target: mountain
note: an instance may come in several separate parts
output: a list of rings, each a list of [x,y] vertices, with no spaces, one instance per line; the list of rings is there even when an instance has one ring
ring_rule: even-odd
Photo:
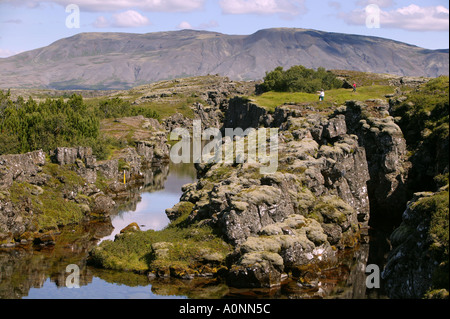
[[[401,75],[433,77],[449,73],[449,50],[429,50],[404,43],[383,38],[327,32],[305,29],[276,28],[260,30],[250,35],[229,35],[212,32],[187,30],[141,34],[123,33],[83,33],[59,40],[45,47],[29,51],[7,58],[0,59],[0,88],[20,87],[25,88],[84,89],[123,89],[146,83],[162,80],[196,75],[217,74],[228,77],[233,80],[260,80],[269,71],[278,66],[288,67],[300,64],[310,68],[342,69]]]

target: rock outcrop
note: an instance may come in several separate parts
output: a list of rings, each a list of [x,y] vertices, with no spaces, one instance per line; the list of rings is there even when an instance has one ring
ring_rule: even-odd
[[[116,209],[116,200],[123,200],[135,195],[129,190],[136,186],[149,187],[153,184],[158,184],[154,177],[159,174],[148,175],[148,171],[158,165],[160,170],[167,170],[161,166],[167,163],[169,150],[165,135],[156,134],[153,139],[136,142],[136,148],[129,147],[119,151],[111,160],[97,161],[90,147],[57,147],[50,155],[50,163],[42,150],[23,154],[0,156],[0,247],[12,247],[23,244],[53,245],[60,226],[92,220],[106,220]],[[123,183],[124,171],[127,184]]]
[[[14,181],[20,182],[29,180],[36,184],[42,184],[46,178],[38,175],[42,171],[42,167],[45,163],[45,153],[41,150],[36,151],[24,154],[0,155],[0,188],[9,188]]]
[[[422,298],[428,293],[431,298],[435,297],[440,291],[429,291],[429,287],[438,286],[443,287],[448,286],[448,232],[445,237],[445,222],[448,228],[448,187],[437,192],[424,192],[416,193],[408,205],[402,216],[402,222],[399,227],[394,230],[390,237],[391,243],[393,247],[389,255],[388,261],[382,273],[385,288],[391,298]]]
[[[262,125],[268,124],[269,120],[267,120],[267,111],[263,108],[244,98],[238,97],[234,97],[229,100],[225,118],[224,117],[223,126],[225,128],[241,128],[244,130],[248,128],[257,128]]]
[[[383,223],[388,224],[398,223],[405,204],[408,200],[408,195],[406,181],[408,177],[408,173],[411,165],[407,159],[407,155],[406,142],[400,127],[395,123],[395,119],[389,114],[389,104],[384,101],[377,100],[362,102],[348,102],[345,114],[345,119],[352,133],[358,136],[359,143],[366,151],[370,177],[370,181],[368,182],[369,196],[371,200],[372,220]]]
[[[313,112],[308,108],[285,106],[277,109],[269,123],[280,128],[278,136],[278,168],[275,174],[260,174],[261,163],[207,164],[197,164],[200,181],[184,186],[180,203],[193,203],[192,211],[186,220],[191,223],[207,224],[216,229],[235,247],[235,251],[228,259],[228,280],[231,285],[254,287],[268,287],[280,284],[283,277],[297,267],[308,265],[335,255],[342,248],[355,246],[367,228],[370,214],[368,183],[372,177],[364,143],[348,126],[354,124],[348,119],[354,119],[353,102],[349,103],[331,114]],[[404,149],[399,147],[401,138],[395,125],[387,121],[392,126],[392,130],[382,130],[386,137],[383,143],[384,160],[381,164],[385,173],[396,171],[397,163],[401,161]],[[238,117],[238,105],[229,104],[226,123],[238,125],[248,123],[257,127],[268,119],[267,113],[248,111],[256,106],[245,104],[243,114],[252,119]],[[174,218],[183,214],[176,211],[184,205],[177,205],[167,211]]]
[[[308,105],[282,105],[271,114],[251,101],[240,98],[229,99],[222,128],[258,128],[262,126],[278,128],[277,163],[277,172],[273,174],[260,174],[261,163],[224,163],[196,164],[200,181],[184,186],[180,204],[189,203],[193,206],[186,222],[206,224],[218,230],[236,249],[228,259],[228,282],[232,285],[252,287],[268,287],[279,284],[286,275],[299,267],[313,264],[320,260],[327,260],[346,247],[354,247],[366,233],[371,214],[379,214],[379,218],[385,218],[390,209],[399,209],[407,199],[404,184],[410,166],[406,158],[406,144],[400,129],[388,112],[389,106],[386,101],[374,100],[363,102],[350,101],[331,112],[320,112]],[[177,210],[186,205],[176,205],[167,212],[173,219],[183,214]]]

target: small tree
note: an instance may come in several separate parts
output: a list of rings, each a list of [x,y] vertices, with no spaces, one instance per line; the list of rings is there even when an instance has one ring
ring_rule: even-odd
[[[270,72],[266,72],[263,83],[257,87],[257,91],[261,93],[269,91],[290,92],[300,92],[313,93],[323,88],[327,90],[342,87],[342,83],[335,75],[321,67],[316,70],[307,68],[301,65],[296,65],[285,71],[284,71],[282,67],[278,67]]]

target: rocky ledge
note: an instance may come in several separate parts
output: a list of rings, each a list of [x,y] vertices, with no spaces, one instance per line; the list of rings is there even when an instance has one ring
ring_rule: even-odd
[[[285,106],[278,108],[272,116],[259,107],[259,113],[254,110],[257,106],[246,103],[248,111],[235,116],[235,102],[231,102],[227,124],[239,126],[243,122],[252,123],[257,127],[264,122],[279,128],[278,167],[276,174],[260,174],[261,164],[242,163],[198,165],[200,181],[184,186],[180,204],[167,211],[168,216],[174,220],[183,214],[177,211],[191,202],[193,209],[186,219],[187,223],[207,225],[217,230],[235,248],[225,261],[228,268],[227,280],[230,285],[244,287],[268,287],[280,284],[283,278],[297,269],[330,258],[343,249],[355,246],[366,232],[370,213],[368,184],[371,178],[382,171],[393,176],[387,180],[396,180],[405,164],[405,145],[399,128],[392,117],[382,116],[381,111],[389,106],[384,101],[368,101],[364,103],[349,101],[346,105],[330,113],[313,112],[300,106]],[[365,141],[371,139],[383,144],[371,144],[370,154],[366,153]],[[391,183],[391,188],[385,190],[385,198],[396,189],[398,183]],[[372,155],[384,160],[366,160]],[[255,115],[252,121],[245,120],[251,114]]]
[[[247,101],[234,98],[230,101],[224,122],[232,128],[247,123],[243,128],[254,126],[258,135],[262,130],[261,125],[278,129],[277,136],[276,172],[272,174],[264,174],[261,170],[267,163],[243,161],[196,164],[198,181],[183,186],[180,202],[165,211],[172,224],[160,233],[138,231],[102,244],[91,252],[91,262],[101,267],[132,270],[146,273],[151,277],[168,277],[189,278],[212,275],[224,278],[231,287],[272,287],[281,285],[286,278],[293,277],[308,286],[307,274],[335,263],[336,258],[349,248],[365,243],[370,214],[369,195],[371,191],[384,195],[387,202],[399,194],[399,181],[404,174],[403,168],[407,166],[404,143],[400,129],[393,118],[384,112],[389,107],[386,101],[348,102],[341,107],[332,110],[318,111],[302,105],[289,105],[278,107],[273,114]],[[383,176],[386,183],[381,190],[368,187],[375,176]],[[236,137],[234,141],[243,141],[248,146],[248,137]],[[126,257],[120,251],[133,247]],[[222,150],[228,146],[223,138]]]
[[[152,166],[156,165],[160,166],[168,160],[168,147],[165,136],[152,140],[135,142],[135,147],[125,148],[116,153],[111,160],[97,161],[90,147],[58,147],[48,155],[40,150],[24,154],[0,155],[0,247],[13,247],[19,245],[39,244],[43,245],[54,244],[56,236],[60,233],[60,229],[66,225],[94,220],[106,220],[117,208],[117,202],[128,200],[135,194],[129,190],[141,185],[147,186],[153,182],[153,173]]]

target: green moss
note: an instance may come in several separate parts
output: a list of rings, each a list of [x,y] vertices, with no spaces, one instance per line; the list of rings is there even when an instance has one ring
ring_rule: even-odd
[[[101,172],[97,171],[97,177],[95,183],[94,183],[97,188],[104,192],[108,189],[108,185],[107,180]]]
[[[65,200],[59,192],[55,192],[52,188],[45,188],[43,193],[38,196],[37,200],[34,204],[35,209],[39,211],[40,213],[37,218],[40,228],[47,229],[69,224],[80,222],[84,217],[83,210],[78,204],[72,201]]]
[[[9,190],[10,198],[11,202],[14,204],[18,204],[26,200],[31,197],[31,185],[27,183],[22,183],[14,182],[10,188]]]
[[[442,187],[448,184],[449,184],[449,174],[448,172],[444,174],[439,174],[434,177],[434,180],[437,186],[438,187]]]
[[[347,215],[351,212],[352,208],[340,199],[336,197],[332,197],[326,196],[327,197],[319,198],[318,203],[314,207],[308,216],[320,222],[331,223],[335,223],[339,225],[343,223],[347,220]]]
[[[225,165],[222,165],[214,167],[213,168],[209,170],[205,177],[206,180],[211,182],[215,182],[223,180],[231,176],[232,172],[233,172],[231,168]]]
[[[59,226],[80,222],[84,216],[82,207],[76,203],[71,201],[65,200],[57,187],[56,189],[45,185],[42,189],[28,183],[20,183],[14,182],[10,189],[10,199],[13,204],[20,205],[27,202],[34,214],[33,217],[38,230],[53,229]]]
[[[431,80],[420,88],[407,95],[407,99],[401,103],[394,105],[392,109],[392,115],[400,118],[399,124],[403,131],[408,144],[414,148],[421,144],[424,140],[437,141],[448,139],[449,129],[449,76],[442,76]],[[422,134],[426,131],[432,132],[430,134]]]
[[[212,230],[208,227],[197,227],[193,226],[189,227],[181,228],[174,225],[159,231],[152,230],[133,233],[122,236],[114,241],[105,241],[92,251],[90,259],[95,265],[108,269],[133,271],[138,272],[154,271],[158,269],[173,267],[189,268],[193,269],[199,263],[206,251],[213,252],[218,254],[223,257],[231,251],[230,246],[214,234]],[[157,254],[152,245],[159,242],[169,243],[164,254]]]
[[[179,216],[179,217],[170,224],[169,227],[173,227],[183,225],[186,220],[191,213],[193,209],[194,205],[193,203],[184,201],[185,202],[181,202],[177,205],[177,209]]]
[[[431,254],[436,261],[438,266],[432,276],[433,282],[433,289],[438,289],[442,288],[449,289],[449,191],[443,191],[431,196],[422,198],[411,207],[423,218],[429,218],[430,222],[428,233],[429,239],[431,241],[430,250],[429,248]]]
[[[46,163],[43,167],[43,173],[50,175],[53,178],[46,184],[59,189],[57,190],[61,191],[64,189],[68,189],[72,190],[76,188],[81,185],[84,185],[86,181],[73,170],[71,165],[62,166],[57,164],[50,163]]]
[[[33,223],[37,226],[38,230],[42,230],[58,228],[58,226],[81,222],[84,217],[84,209],[75,202],[65,199],[63,194],[70,192],[76,191],[80,186],[85,184],[85,180],[72,170],[70,165],[66,166],[62,166],[51,163],[46,163],[43,167],[43,173],[50,176],[45,186],[39,187],[25,182],[21,183],[14,182],[10,189],[10,199],[13,204],[18,205],[27,204],[33,212]]]
[[[118,171],[120,172],[124,170],[129,170],[130,168],[129,162],[128,164],[123,158],[119,158],[118,161]]]

